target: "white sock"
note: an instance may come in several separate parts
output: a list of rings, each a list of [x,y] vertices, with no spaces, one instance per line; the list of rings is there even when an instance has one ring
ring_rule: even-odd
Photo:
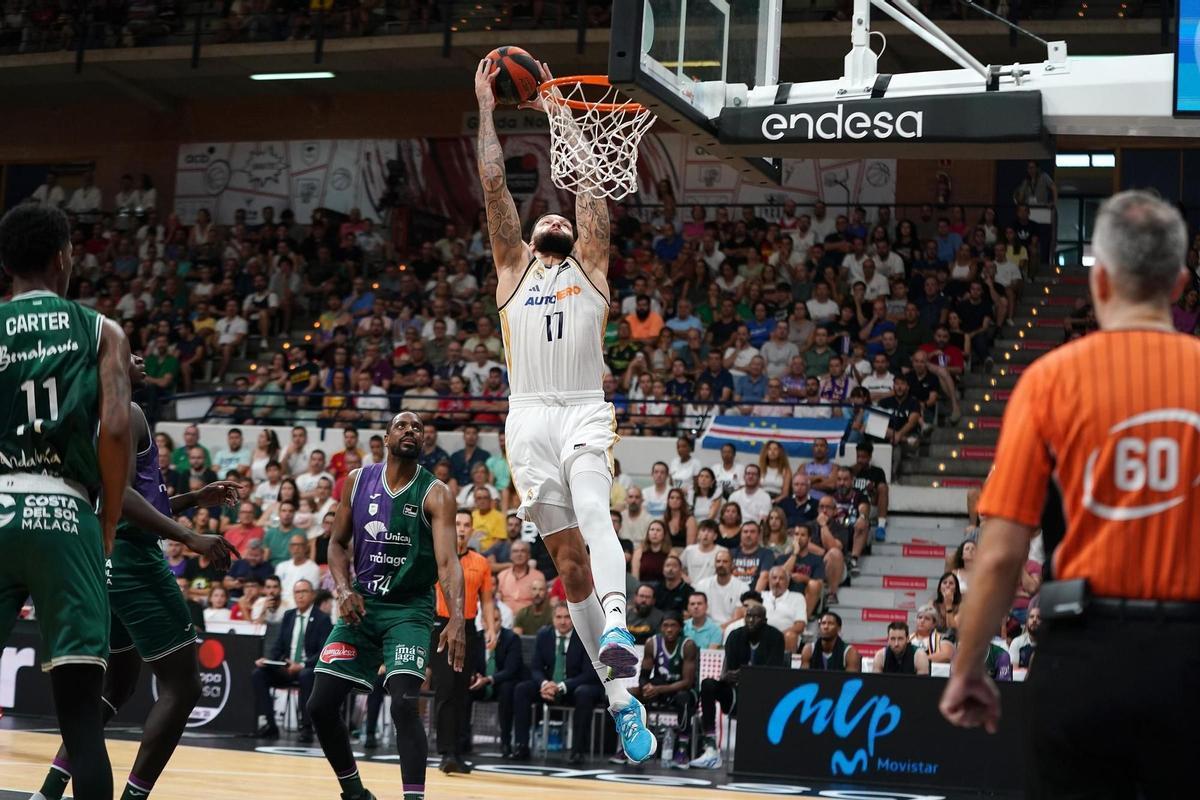
[[[624,628],[626,624],[625,580],[626,568],[624,554],[610,518],[610,497],[612,477],[603,458],[598,453],[589,452],[579,455],[570,467],[570,485],[573,507],[582,536],[589,549],[594,586],[602,604],[605,628],[614,627]]]
[[[578,633],[593,666],[604,685],[610,706],[619,709],[627,705],[631,697],[623,680],[608,679],[609,668],[598,660],[600,636],[605,628],[605,616],[597,597],[593,594],[584,601],[579,603],[568,602],[567,605],[575,628]]]

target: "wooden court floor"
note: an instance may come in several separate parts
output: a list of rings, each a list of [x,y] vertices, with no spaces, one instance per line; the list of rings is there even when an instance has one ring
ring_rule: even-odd
[[[337,800],[340,789],[324,759],[181,745],[153,792],[151,800],[273,800],[280,798],[300,800]],[[449,777],[430,767],[427,777],[428,800],[561,800],[568,792],[572,800],[613,800],[636,793],[639,800],[706,800],[767,797],[769,795],[677,786],[634,785],[607,781],[489,774],[477,771],[470,775]],[[38,789],[61,740],[52,734],[0,729],[0,797],[21,797],[9,792],[31,792]],[[402,796],[402,780],[397,764],[358,762],[364,783],[381,800],[395,800]],[[113,767],[115,792],[118,797],[138,747],[135,742],[109,739],[108,748]],[[788,797],[816,797],[810,794],[792,794]]]

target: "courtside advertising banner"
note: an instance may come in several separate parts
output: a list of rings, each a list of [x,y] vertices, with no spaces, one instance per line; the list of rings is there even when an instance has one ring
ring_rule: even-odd
[[[201,695],[188,721],[187,729],[219,733],[252,734],[257,727],[250,679],[255,660],[262,654],[262,637],[230,634],[201,634],[198,656],[200,667]],[[40,667],[40,636],[35,622],[19,621],[0,655],[0,708],[9,713],[38,716],[51,716],[55,713],[49,676]],[[157,686],[150,669],[143,664],[137,689],[116,719],[117,724],[141,725],[157,696]]]
[[[997,734],[954,728],[940,715],[937,705],[946,681],[926,676],[885,675],[753,667],[743,670],[739,682],[735,775],[794,780],[842,780],[856,784],[947,788],[987,786],[1000,792],[1018,791],[1024,786],[1023,709],[1024,692],[1021,684],[999,683],[1004,711]]]

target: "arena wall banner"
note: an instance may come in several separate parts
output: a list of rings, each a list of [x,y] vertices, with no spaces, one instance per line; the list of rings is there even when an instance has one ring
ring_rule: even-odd
[[[1023,787],[1025,758],[1022,742],[1025,694],[1020,684],[999,683],[1004,711],[997,734],[954,728],[942,718],[936,707],[946,681],[927,677],[762,668],[746,668],[739,682],[736,752],[733,767],[735,775],[778,779],[837,780],[903,786],[948,788],[985,786],[998,791],[1020,791]]]
[[[256,724],[250,677],[256,660],[262,653],[262,637],[224,634],[203,634],[199,652],[202,695],[188,722],[187,729],[218,733],[253,734]],[[40,669],[40,636],[35,622],[19,621],[0,655],[0,708],[13,714],[51,716],[55,714],[49,676]],[[156,697],[156,686],[150,669],[143,664],[136,692],[115,720],[117,724],[141,725]]]
[[[327,208],[344,214],[358,207],[364,217],[379,222],[383,217],[384,198],[388,191],[389,165],[396,161],[397,140],[300,140],[292,141],[197,143],[182,144],[178,150],[174,209],[184,223],[193,223],[199,210],[207,209],[217,224],[233,225],[236,211],[244,210],[247,225],[260,224],[262,207],[272,206],[277,220],[281,211],[290,207],[299,222],[309,223],[313,209]]]
[[[452,220],[474,220],[483,206],[474,135],[453,137],[388,140],[308,140],[261,142],[187,143],[178,148],[175,209],[184,223],[193,222],[199,209],[208,209],[218,224],[233,224],[237,210],[244,210],[247,224],[258,224],[262,207],[292,208],[299,223],[309,223],[313,209],[324,208],[343,213],[358,207],[366,219],[386,220],[388,209],[399,204]],[[784,159],[781,186],[765,188],[743,180],[742,174],[677,133],[651,134],[644,138],[638,156],[638,193],[625,200],[632,204],[658,205],[668,190],[678,202],[680,222],[689,220],[688,203],[752,205],[765,220],[778,219],[783,201],[790,198],[804,207],[823,199],[834,213],[846,213],[852,204],[887,205],[895,202],[896,160],[871,158]],[[517,132],[502,136],[508,185],[523,219],[529,220],[535,201],[551,209],[573,209],[574,197],[553,185],[550,167],[550,139],[546,133],[531,133],[528,112],[513,117],[502,111],[499,120],[515,123],[507,128]],[[468,116],[463,133],[474,129]]]

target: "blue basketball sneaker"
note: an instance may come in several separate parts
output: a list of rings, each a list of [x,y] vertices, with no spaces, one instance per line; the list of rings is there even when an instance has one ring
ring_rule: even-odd
[[[637,676],[642,657],[635,646],[635,638],[626,628],[609,627],[599,639],[600,649],[598,656],[599,661],[610,668],[610,678],[631,678]]]
[[[615,726],[621,739],[621,745],[626,758],[631,763],[641,763],[650,758],[657,751],[657,741],[655,736],[646,726],[646,712],[644,706],[635,698],[631,697],[627,706],[619,710],[611,708],[609,710],[614,719]]]

